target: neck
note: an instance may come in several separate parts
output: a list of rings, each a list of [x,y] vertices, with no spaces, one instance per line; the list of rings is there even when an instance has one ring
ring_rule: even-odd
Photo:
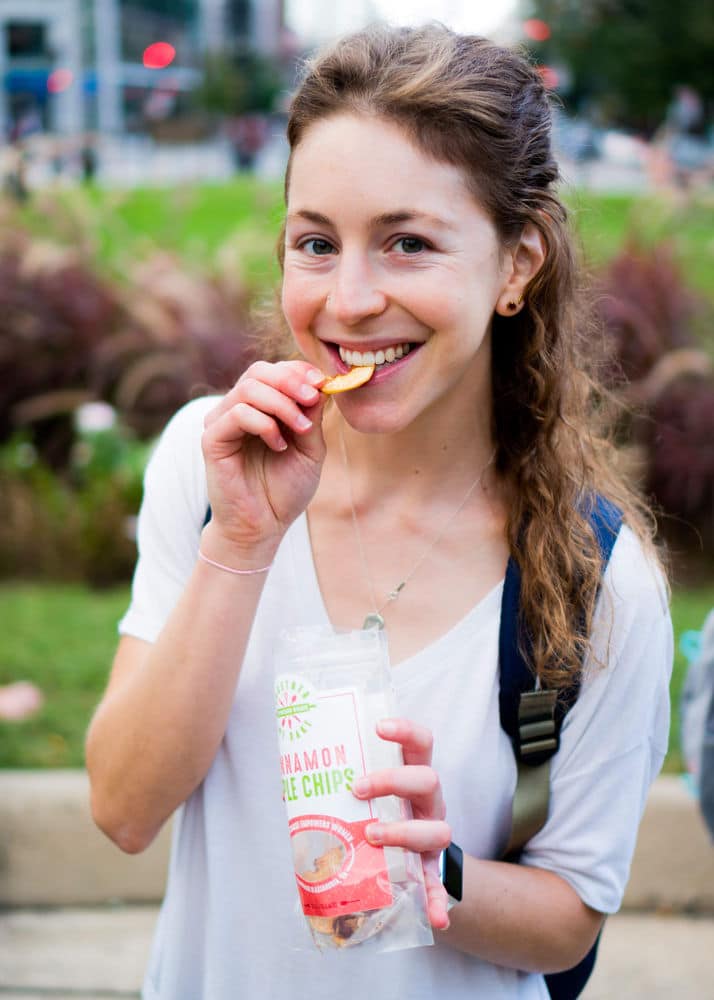
[[[404,502],[433,501],[435,496],[447,497],[452,493],[463,492],[489,461],[495,447],[490,424],[490,408],[485,408],[482,414],[474,410],[468,418],[449,421],[441,413],[437,418],[420,420],[393,434],[363,434],[351,427],[335,407],[325,418],[325,436],[328,447],[329,462],[341,478],[341,456],[340,433],[343,437],[349,460],[349,467],[356,502],[360,507],[367,497],[381,502],[397,492]]]

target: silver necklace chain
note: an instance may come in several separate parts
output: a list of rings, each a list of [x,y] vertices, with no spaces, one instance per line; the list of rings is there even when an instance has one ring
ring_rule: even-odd
[[[389,593],[385,601],[379,607],[367,561],[354,501],[347,450],[341,423],[339,423],[339,433],[342,457],[346,475],[351,514],[364,576],[368,586],[374,611],[365,618],[363,628],[383,628],[385,623],[382,613],[388,605],[396,600],[409,581],[442,539],[453,522],[469,500],[475,490],[482,482],[484,475],[495,459],[496,451],[495,449],[457,507],[449,517],[437,535],[427,546],[407,574]]]

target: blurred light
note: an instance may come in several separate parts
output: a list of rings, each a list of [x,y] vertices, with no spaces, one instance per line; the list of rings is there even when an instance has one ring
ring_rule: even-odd
[[[71,70],[67,69],[59,68],[51,72],[47,79],[47,91],[54,94],[64,92],[71,86],[74,81],[74,76]]]
[[[537,69],[541,77],[546,88],[550,90],[556,90],[560,82],[560,77],[557,71],[553,67],[545,65],[537,66]]]
[[[81,433],[96,433],[110,430],[116,425],[117,413],[111,405],[103,401],[92,401],[80,405],[74,412],[74,422],[76,430]]]
[[[548,24],[542,20],[538,19],[527,19],[522,25],[524,34],[532,40],[540,42],[546,41],[551,35],[551,30]]]
[[[143,57],[143,64],[146,68],[155,69],[162,69],[169,65],[173,60],[175,56],[175,48],[170,44],[166,42],[155,42],[150,45],[144,50]]]

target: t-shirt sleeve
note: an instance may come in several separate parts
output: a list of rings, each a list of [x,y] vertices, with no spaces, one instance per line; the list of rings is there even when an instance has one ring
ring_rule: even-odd
[[[151,642],[156,640],[185,586],[194,566],[202,528],[208,505],[205,470],[201,448],[204,415],[217,404],[218,397],[205,397],[188,403],[168,423],[150,457],[144,479],[144,493],[137,524],[138,558],[132,584],[131,602],[118,627],[120,634],[133,636]]]
[[[604,578],[593,627],[593,653],[586,665],[580,696],[564,722],[560,749],[551,764],[551,794],[548,821],[525,847],[521,862],[554,871],[570,883],[587,905],[603,913],[613,913],[619,908],[626,885],[641,818],[651,783],[659,772],[667,750],[670,712],[669,687],[673,658],[673,637],[664,579],[628,528],[622,528]]]

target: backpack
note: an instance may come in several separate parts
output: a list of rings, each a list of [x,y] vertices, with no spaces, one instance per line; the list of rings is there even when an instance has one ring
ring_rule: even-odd
[[[559,693],[536,686],[536,679],[521,651],[529,652],[531,643],[519,620],[520,572],[514,559],[510,556],[507,567],[502,598],[499,637],[499,708],[501,725],[510,738],[517,762],[518,774],[512,809],[512,830],[503,860],[517,862],[524,846],[545,823],[548,814],[550,767],[550,758],[558,751],[562,722],[579,695],[580,677],[576,675],[570,687]],[[594,967],[600,934],[584,960],[571,969],[544,976],[552,1000],[573,1000],[580,995]],[[603,573],[607,565],[622,522],[622,512],[613,504],[598,495],[588,513],[601,552]]]

